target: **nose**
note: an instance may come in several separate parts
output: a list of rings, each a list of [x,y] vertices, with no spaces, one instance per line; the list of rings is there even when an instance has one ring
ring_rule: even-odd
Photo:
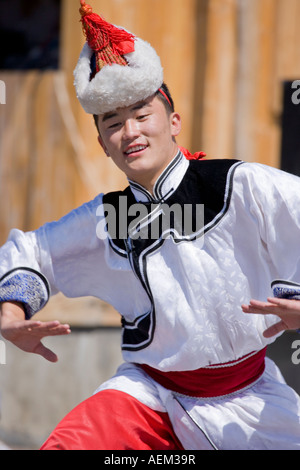
[[[139,129],[138,122],[134,119],[128,119],[124,122],[123,131],[123,139],[126,140],[134,138],[138,136],[139,134]]]

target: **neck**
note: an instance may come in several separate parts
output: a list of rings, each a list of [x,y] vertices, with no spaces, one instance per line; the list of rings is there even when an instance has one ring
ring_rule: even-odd
[[[152,193],[143,185],[134,181],[129,179],[130,185],[135,197],[138,202],[160,202],[169,198],[177,188],[181,181],[189,165],[188,160],[184,156],[181,151],[178,151],[175,157],[171,160],[169,164],[160,174],[152,187]]]
[[[163,167],[160,167],[159,170],[151,170],[146,174],[144,174],[135,179],[131,179],[131,181],[135,182],[142,186],[145,189],[153,196],[154,192],[154,187],[157,180],[173,159],[174,159],[178,152],[178,146],[176,145],[172,154],[170,158]]]

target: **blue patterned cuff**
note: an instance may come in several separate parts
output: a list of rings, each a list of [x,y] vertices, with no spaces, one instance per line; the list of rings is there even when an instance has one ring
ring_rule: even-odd
[[[50,292],[48,281],[42,274],[29,268],[22,267],[12,270],[0,279],[0,302],[6,302],[13,301],[23,303],[25,310],[26,318],[28,319],[43,308],[49,300]]]
[[[274,297],[280,298],[291,299],[300,300],[300,284],[295,283],[287,281],[279,280],[275,280],[277,281],[273,281],[271,285],[273,292]]]
[[[300,284],[282,280],[275,280],[277,281],[273,281],[271,285],[273,292],[274,297],[295,300],[300,300]],[[297,329],[296,332],[300,334],[300,329]]]

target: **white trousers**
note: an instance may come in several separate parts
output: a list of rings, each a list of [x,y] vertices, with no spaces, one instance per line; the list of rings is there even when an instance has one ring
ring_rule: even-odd
[[[95,393],[104,390],[112,389],[122,391],[131,395],[147,406],[154,410],[168,413],[175,432],[177,436],[186,450],[300,450],[300,399],[296,392],[286,384],[278,368],[271,359],[267,358],[265,371],[258,381],[245,389],[226,396],[214,398],[197,398],[185,396],[168,390],[157,383],[136,365],[124,363],[118,370],[116,375],[100,386]]]

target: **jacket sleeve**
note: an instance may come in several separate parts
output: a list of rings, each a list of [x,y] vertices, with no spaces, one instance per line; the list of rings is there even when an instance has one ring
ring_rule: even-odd
[[[292,297],[299,286],[300,280],[300,178],[296,176],[271,167],[252,163],[243,165],[247,170],[247,179],[243,181],[244,185],[244,193],[249,201],[249,211],[257,221],[265,258],[268,262],[269,268],[273,276],[271,287],[275,296],[284,296],[283,287],[289,288],[289,283],[291,288],[290,293]]]
[[[103,241],[98,238],[96,234],[97,220],[96,216],[97,208],[102,203],[102,194],[92,201],[71,212],[58,221],[46,224],[35,231],[25,233],[15,228],[11,231],[7,241],[0,249],[0,302],[11,301],[17,301],[23,303],[27,319],[44,307],[51,296],[61,291],[67,296],[89,295],[93,293],[93,283],[87,281],[88,265],[91,259],[96,258],[100,265],[104,259],[104,250]]]

